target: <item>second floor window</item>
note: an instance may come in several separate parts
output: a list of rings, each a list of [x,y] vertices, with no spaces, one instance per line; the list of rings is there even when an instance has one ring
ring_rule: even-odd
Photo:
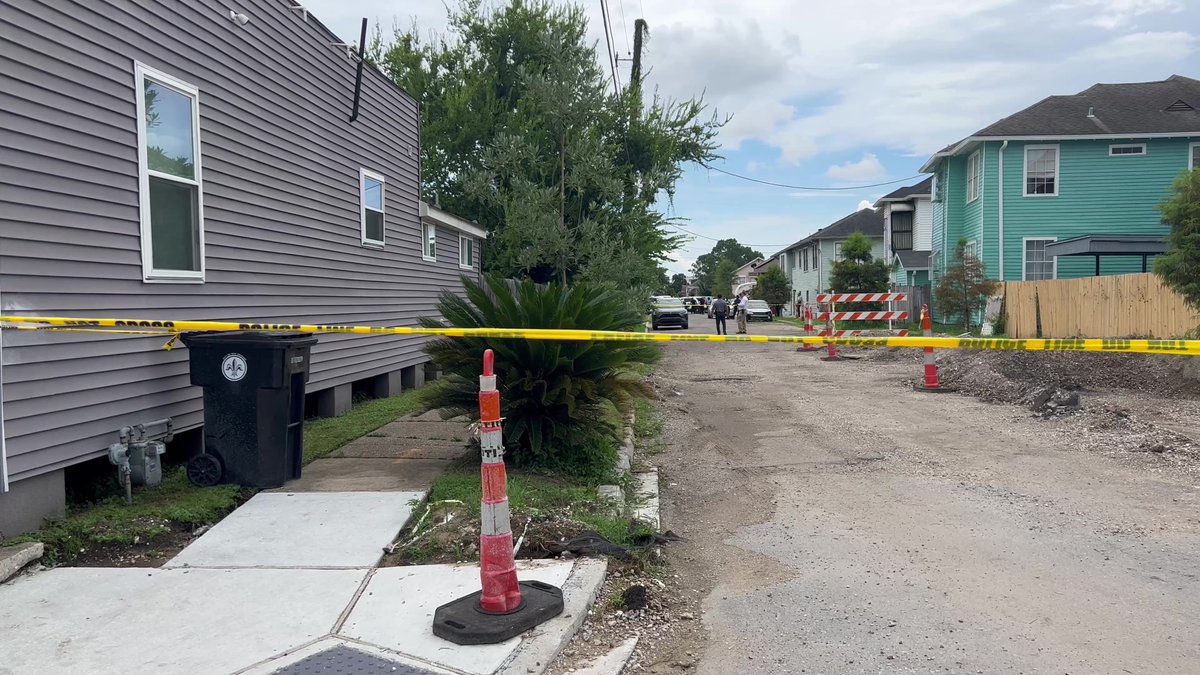
[[[1024,196],[1057,196],[1059,167],[1058,146],[1042,146],[1032,145],[1025,148],[1025,179]]]
[[[900,211],[891,213],[891,246],[892,250],[913,250],[913,211]]]
[[[982,191],[982,156],[980,151],[977,151],[968,157],[967,166],[967,201],[970,202],[980,198]]]

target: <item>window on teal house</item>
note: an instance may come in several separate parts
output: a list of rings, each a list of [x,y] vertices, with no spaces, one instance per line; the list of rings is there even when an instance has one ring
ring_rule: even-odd
[[[968,157],[967,166],[967,201],[970,202],[977,200],[982,194],[982,156],[980,151],[977,151]]]
[[[1056,278],[1055,259],[1046,255],[1046,245],[1057,240],[1050,238],[1048,239],[1025,239],[1023,254],[1023,280],[1030,281],[1047,280]]]
[[[1189,149],[1189,162],[1188,166],[1189,170],[1200,167],[1200,143],[1191,143]]]
[[[1025,185],[1024,196],[1058,196],[1059,150],[1058,145],[1031,145],[1025,147],[1024,181]]]
[[[1146,144],[1115,144],[1109,146],[1109,156],[1134,156],[1146,154]]]

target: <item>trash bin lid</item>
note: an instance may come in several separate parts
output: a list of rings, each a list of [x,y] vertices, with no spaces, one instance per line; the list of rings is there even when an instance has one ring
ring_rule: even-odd
[[[274,347],[287,347],[311,345],[317,343],[317,336],[312,334],[292,331],[269,332],[257,331],[219,331],[215,332],[200,332],[184,333],[180,336],[185,345],[251,345],[269,348]]]

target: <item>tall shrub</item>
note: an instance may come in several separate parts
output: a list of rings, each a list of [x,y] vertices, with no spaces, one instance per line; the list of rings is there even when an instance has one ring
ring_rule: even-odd
[[[1167,252],[1155,261],[1154,270],[1168,287],[1180,294],[1193,307],[1200,309],[1200,169],[1183,173],[1173,185],[1172,192],[1159,206],[1163,222],[1170,227]]]
[[[625,411],[633,397],[650,393],[642,380],[625,371],[629,364],[654,362],[659,356],[658,346],[642,342],[558,341],[472,337],[434,339],[425,349],[445,376],[426,398],[426,408],[476,417],[483,350],[492,348],[501,398],[504,434],[508,456],[516,465],[568,466],[578,461],[586,463],[593,454],[597,430],[615,437],[610,405]],[[446,322],[424,318],[421,324],[430,327],[631,330],[645,321],[617,292],[602,286],[583,283],[567,286],[488,276],[483,285],[464,278],[465,298],[443,290],[438,307]]]
[[[957,316],[963,321],[965,330],[970,331],[973,317],[981,313],[986,305],[988,297],[997,291],[998,282],[988,279],[984,263],[969,251],[965,240],[960,240],[957,246],[954,258],[946,272],[939,278],[935,292],[935,298],[942,313],[949,316]]]

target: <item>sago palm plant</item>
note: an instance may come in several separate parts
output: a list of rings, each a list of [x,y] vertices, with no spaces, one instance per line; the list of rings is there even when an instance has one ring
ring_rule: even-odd
[[[510,460],[517,464],[570,464],[569,454],[583,451],[599,430],[610,436],[613,431],[609,404],[624,412],[634,397],[650,393],[642,379],[626,371],[627,364],[653,362],[659,357],[659,348],[651,343],[473,338],[439,338],[431,341],[425,349],[444,376],[425,401],[428,409],[441,409],[445,415],[478,415],[478,384],[484,349],[492,348],[501,400],[505,443]],[[614,291],[590,283],[565,286],[488,277],[483,284],[464,278],[465,298],[443,290],[438,306],[444,320],[421,319],[424,326],[617,330],[631,330],[645,319]]]

